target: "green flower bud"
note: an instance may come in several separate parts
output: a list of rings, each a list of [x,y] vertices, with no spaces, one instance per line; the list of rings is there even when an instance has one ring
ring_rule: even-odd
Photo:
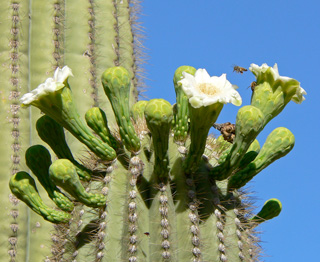
[[[49,177],[49,168],[52,163],[50,154],[48,150],[44,146],[40,145],[36,145],[28,148],[25,155],[27,165],[38,179],[38,180],[46,191],[47,191],[48,195],[55,203],[59,208],[65,211],[71,212],[74,207],[73,203],[61,192],[51,180]]]
[[[79,179],[74,166],[69,160],[65,159],[56,160],[49,168],[49,174],[50,178],[55,184],[63,189],[80,202],[90,207],[94,207],[98,208],[106,205],[106,197],[101,194],[97,194],[87,193],[81,183]]]
[[[272,198],[274,199],[270,199],[265,202],[263,207],[259,213],[257,215],[250,219],[253,223],[254,222],[260,223],[273,218],[279,215],[282,209],[282,205],[280,201],[278,199]]]
[[[67,144],[65,138],[63,127],[50,117],[45,115],[38,119],[36,123],[36,127],[38,134],[42,140],[48,144],[60,160],[61,159],[68,159],[76,166],[77,172],[80,178],[84,180],[90,180],[92,172],[76,161],[73,156],[70,149]]]
[[[100,140],[96,138],[80,117],[74,103],[72,93],[67,80],[70,75],[72,75],[71,71],[68,67],[64,67],[61,71],[58,67],[53,78],[49,78],[30,93],[25,94],[21,99],[22,104],[25,106],[33,105],[39,108],[44,113],[52,118],[62,126],[72,133],[79,141],[83,143],[93,152],[99,157],[107,161],[111,161],[116,158],[116,154],[114,150]]]
[[[256,77],[256,84],[251,101],[251,105],[255,106],[261,110],[265,116],[265,125],[273,118],[278,115],[291,100],[297,103],[301,103],[306,99],[302,96],[306,94],[304,89],[300,87],[300,83],[296,80],[288,77],[284,77],[279,75],[277,64],[275,64],[273,68],[268,66],[266,63],[259,67],[253,63],[249,69]]]
[[[98,135],[99,135],[102,140],[109,145],[114,149],[116,150],[116,149],[120,148],[120,144],[118,142],[112,135],[108,126],[108,124],[105,112],[101,109],[97,107],[93,107],[86,112],[85,117],[87,123],[90,128]]]
[[[144,114],[146,119],[147,125],[152,135],[152,139],[154,148],[155,158],[154,172],[158,177],[163,178],[167,177],[169,168],[168,151],[169,136],[170,128],[172,121],[173,117],[173,113],[171,104],[167,101],[162,99],[151,99],[147,104],[145,108]]]
[[[252,106],[245,106],[239,109],[236,120],[236,136],[233,144],[227,156],[224,156],[223,162],[219,161],[220,165],[214,168],[211,173],[215,179],[220,180],[225,179],[231,175],[232,171],[237,168],[241,160],[247,152],[250,146],[262,129],[264,122],[264,116],[261,111],[257,108]]]
[[[229,181],[228,184],[229,189],[236,189],[242,187],[247,183],[257,174],[273,162],[289,153],[292,149],[294,145],[295,141],[294,135],[287,129],[283,127],[279,127],[272,131],[270,135],[268,136],[266,141],[261,150],[254,160],[244,169],[232,176]]]
[[[197,70],[193,67],[189,66],[180,66],[175,72],[173,80],[176,96],[176,110],[174,118],[174,139],[177,143],[182,144],[184,144],[187,138],[188,132],[189,127],[188,126],[189,115],[188,102],[188,98],[182,89],[182,84],[178,82],[183,79],[183,72],[189,73],[190,75],[194,75],[196,71]]]
[[[12,193],[19,199],[24,202],[35,212],[40,215],[45,219],[53,223],[67,223],[71,218],[70,214],[66,213],[62,211],[58,211],[50,208],[45,205],[40,196],[36,187],[35,181],[33,179],[28,173],[21,171],[12,176],[9,182],[9,186]]]
[[[130,119],[129,102],[130,87],[131,85],[130,77],[128,72],[125,68],[121,67],[112,67],[104,71],[101,78],[103,87],[106,94],[110,102],[116,118],[117,124],[118,124],[121,138],[127,150],[133,153],[137,153],[140,149],[140,141],[138,137],[135,132],[134,128]]]
[[[144,112],[146,105],[147,105],[148,101],[139,101],[133,105],[130,112],[131,117],[136,121],[139,119],[144,119]]]

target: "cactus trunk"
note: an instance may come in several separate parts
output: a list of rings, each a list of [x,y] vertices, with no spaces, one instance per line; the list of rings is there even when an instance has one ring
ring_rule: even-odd
[[[281,112],[289,101],[302,102],[305,93],[297,80],[280,76],[276,65],[272,68],[264,64],[260,67],[253,64],[251,69],[258,81],[250,104],[239,109],[235,126],[223,129],[223,137],[215,138],[207,134],[212,126],[227,126],[214,124],[224,104],[229,103],[240,106],[243,100],[224,74],[220,77],[210,77],[205,70],[182,65],[174,74],[174,85],[178,102],[174,107],[162,98],[136,103],[140,72],[137,57],[140,53],[132,27],[139,1],[111,0],[64,0],[46,1],[25,1],[13,1],[0,7],[9,18],[0,25],[8,40],[1,39],[1,118],[3,122],[0,157],[2,190],[1,204],[6,212],[0,212],[1,226],[1,242],[0,255],[10,261],[89,261],[100,262],[115,261],[144,262],[207,261],[238,262],[259,260],[260,250],[255,232],[257,224],[279,215],[282,204],[276,199],[269,199],[257,215],[250,214],[250,203],[241,188],[268,165],[287,154],[294,147],[294,135],[283,126],[272,131],[261,149],[256,137],[270,120]],[[20,104],[24,107],[33,106],[22,111]],[[26,203],[35,213],[19,201]],[[46,115],[40,117],[39,109]]]
[[[38,109],[32,107],[26,110],[20,109],[19,97],[37,87],[47,76],[52,74],[57,66],[70,65],[76,78],[70,79],[73,94],[76,99],[81,117],[91,106],[99,106],[107,112],[108,120],[112,123],[114,118],[100,82],[100,77],[104,69],[116,65],[125,65],[134,81],[131,90],[131,103],[137,99],[137,81],[136,73],[138,66],[136,62],[136,51],[133,45],[133,31],[131,27],[136,15],[132,1],[102,0],[82,0],[78,1],[60,0],[41,1],[37,0],[4,1],[0,6],[1,20],[0,27],[2,34],[0,42],[0,60],[1,64],[0,77],[1,85],[0,89],[1,103],[1,152],[0,156],[1,170],[0,178],[2,183],[1,198],[1,205],[4,211],[0,213],[1,224],[0,255],[5,261],[42,261],[46,256],[50,256],[50,234],[53,230],[52,225],[28,209],[24,204],[18,203],[17,199],[11,194],[8,185],[9,174],[13,174],[20,170],[27,170],[24,159],[25,152],[28,147],[35,144],[44,144],[38,137],[35,127],[36,120],[41,116]],[[78,152],[80,156],[84,150],[84,146],[79,144],[73,137],[67,134],[68,143],[73,152]],[[39,186],[41,197],[45,198],[46,194]]]

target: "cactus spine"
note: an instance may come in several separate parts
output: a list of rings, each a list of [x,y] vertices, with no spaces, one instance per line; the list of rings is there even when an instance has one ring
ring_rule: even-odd
[[[130,22],[129,2],[124,1],[84,1],[79,2],[55,1],[48,13],[54,14],[53,25],[53,44],[51,52],[54,66],[66,64],[75,69],[72,74],[68,67],[55,70],[54,77],[34,84],[35,78],[30,72],[27,77],[27,86],[32,87],[45,82],[20,99],[24,106],[33,105],[46,114],[37,121],[37,130],[41,139],[48,144],[59,159],[54,161],[54,154],[41,145],[31,145],[26,154],[26,163],[48,193],[39,196],[34,180],[28,172],[18,171],[20,162],[16,161],[9,184],[12,194],[10,198],[15,205],[22,210],[24,206],[18,203],[18,198],[46,220],[55,224],[51,231],[52,246],[45,242],[41,253],[37,242],[33,251],[33,241],[27,219],[25,249],[21,253],[15,248],[20,240],[20,210],[11,210],[11,229],[14,235],[9,240],[11,261],[21,258],[30,261],[195,261],[256,261],[260,250],[253,232],[257,224],[277,216],[281,210],[281,203],[275,199],[268,200],[258,215],[250,215],[244,194],[239,189],[272,162],[287,154],[293,148],[294,138],[290,131],[281,127],[272,132],[261,150],[256,138],[259,133],[270,120],[281,112],[289,101],[302,102],[304,91],[296,80],[280,76],[276,68],[252,65],[251,70],[256,76],[257,82],[251,105],[239,109],[235,128],[236,132],[233,143],[208,136],[209,129],[215,122],[225,103],[241,104],[241,98],[224,74],[220,77],[210,77],[205,70],[185,66],[178,68],[174,76],[174,84],[177,96],[177,104],[174,109],[166,100],[158,99],[136,103],[136,70]],[[32,34],[29,38],[28,67],[33,73],[44,67],[35,52]],[[63,128],[68,131],[89,150],[82,158],[82,164],[71,154],[81,147],[68,137],[66,142]],[[103,28],[98,6],[102,7],[103,19],[108,18],[110,32]],[[48,235],[50,224],[42,220],[37,226],[46,230]],[[87,24],[76,18],[80,14],[87,18]],[[30,16],[39,10],[32,8],[36,2],[32,2]],[[104,47],[99,46],[106,39],[112,40]],[[97,75],[102,75],[102,85],[98,84]],[[109,101],[103,100],[102,87]],[[117,122],[118,130],[108,124]],[[35,29],[30,22],[29,32]],[[46,194],[53,200],[44,200]],[[103,65],[107,70],[99,71]],[[5,106],[9,103],[2,99]],[[31,132],[35,123],[30,125]],[[18,88],[12,84],[9,88]],[[91,91],[85,90],[88,85]]]

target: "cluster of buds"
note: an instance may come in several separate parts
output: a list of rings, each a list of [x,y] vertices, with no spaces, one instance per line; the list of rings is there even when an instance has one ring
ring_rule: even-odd
[[[209,75],[205,69],[196,69],[190,66],[182,66],[177,69],[173,78],[177,103],[172,106],[169,102],[162,99],[153,99],[149,101],[140,101],[129,107],[131,81],[128,71],[122,67],[111,67],[102,74],[102,85],[112,107],[119,130],[118,134],[110,130],[105,112],[96,106],[88,110],[83,120],[77,111],[68,79],[72,75],[71,69],[66,66],[55,71],[53,78],[49,78],[35,89],[21,98],[22,106],[32,105],[38,108],[45,114],[37,121],[37,130],[42,140],[48,144],[59,159],[52,163],[49,151],[43,146],[38,145],[30,147],[26,154],[27,164],[53,201],[60,210],[50,208],[39,197],[34,179],[27,172],[18,172],[9,180],[12,193],[45,219],[54,223],[66,223],[70,221],[75,202],[80,203],[90,208],[100,210],[103,215],[99,217],[117,226],[113,217],[117,220],[117,212],[130,198],[131,204],[128,215],[130,238],[129,257],[133,262],[139,254],[135,239],[150,233],[150,252],[160,252],[164,260],[178,253],[169,251],[175,248],[175,241],[169,242],[169,236],[184,241],[189,228],[193,236],[191,248],[195,261],[200,261],[202,247],[210,244],[200,244],[200,231],[209,226],[199,222],[200,211],[204,217],[212,217],[219,226],[220,256],[224,259],[228,255],[224,243],[224,234],[228,235],[227,222],[222,218],[221,211],[228,222],[228,209],[235,205],[235,199],[239,196],[238,189],[244,186],[258,173],[276,160],[286,155],[293,148],[295,140],[293,134],[284,127],[280,127],[271,132],[261,149],[256,138],[269,121],[280,113],[291,100],[301,104],[306,93],[297,80],[279,75],[277,65],[270,67],[265,64],[258,66],[253,63],[249,69],[256,77],[256,84],[250,105],[243,106],[238,111],[235,125],[229,124],[219,125],[215,123],[224,105],[228,103],[239,106],[243,103],[236,86],[231,84],[223,73],[220,77]],[[92,159],[96,161],[96,169],[91,169],[75,160],[66,142],[63,128],[67,130],[90,150]],[[241,223],[259,223],[277,216],[281,210],[281,203],[275,199],[270,199],[258,214],[249,219],[244,216],[234,212],[238,230],[242,228]],[[208,135],[212,125],[220,130],[223,137],[229,142],[218,159],[204,157]],[[105,176],[108,177],[108,192],[88,192],[84,186],[96,181]],[[182,225],[187,224],[187,230],[171,230],[174,224],[179,220]],[[108,252],[100,252],[109,245],[104,245],[100,236],[99,254],[106,256]],[[110,239],[104,243],[109,243],[112,234],[108,233],[103,236]],[[159,237],[162,243],[157,250],[156,242]],[[241,245],[241,257],[246,256]],[[207,239],[212,238],[216,234],[210,234]],[[151,223],[140,223],[139,219]],[[217,138],[217,145],[223,139]],[[161,231],[161,237],[156,235]]]

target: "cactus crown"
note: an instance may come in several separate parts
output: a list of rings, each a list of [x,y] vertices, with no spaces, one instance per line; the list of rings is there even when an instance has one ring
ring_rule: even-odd
[[[302,92],[296,80],[291,80],[283,86],[279,74],[272,78],[263,76],[270,73],[270,69],[254,67],[253,71],[259,80],[251,104],[240,108],[237,115],[234,138],[228,142],[221,138],[208,137],[209,130],[215,122],[225,103],[241,104],[241,97],[223,74],[220,78],[210,77],[204,69],[196,70],[187,66],[179,67],[174,76],[174,83],[177,96],[176,108],[163,99],[153,99],[149,101],[141,101],[129,108],[131,82],[128,71],[124,67],[116,66],[107,69],[102,75],[102,85],[111,105],[119,130],[118,134],[110,131],[106,114],[100,107],[90,108],[85,115],[86,124],[77,112],[72,94],[72,88],[66,81],[60,82],[59,89],[41,94],[33,104],[47,114],[39,120],[37,126],[40,137],[50,146],[59,159],[51,163],[50,153],[42,146],[33,146],[28,151],[26,157],[29,166],[59,210],[55,210],[45,204],[38,194],[34,181],[27,172],[19,172],[10,179],[10,186],[12,193],[45,219],[56,224],[57,236],[64,241],[63,248],[58,249],[59,241],[53,244],[59,252],[53,253],[53,259],[87,260],[88,256],[95,261],[248,261],[257,259],[258,249],[253,233],[255,226],[280,214],[282,204],[276,199],[268,200],[260,212],[254,216],[248,211],[241,188],[268,165],[287,154],[294,147],[294,136],[287,128],[279,127],[270,134],[261,149],[256,138],[266,124],[282,110],[291,98]],[[75,160],[65,140],[62,127],[71,133],[91,151],[84,165]]]

